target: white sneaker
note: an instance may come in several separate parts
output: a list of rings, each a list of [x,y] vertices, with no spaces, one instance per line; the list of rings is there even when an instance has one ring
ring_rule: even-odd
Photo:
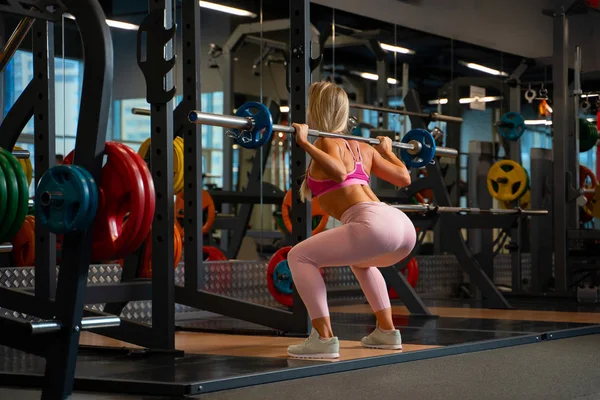
[[[402,343],[400,331],[396,329],[388,332],[385,332],[380,329],[378,324],[376,328],[369,336],[364,337],[361,342],[364,347],[381,349],[400,350],[402,349]]]
[[[313,328],[310,335],[303,343],[296,345],[292,345],[288,347],[288,355],[295,358],[314,359],[318,358],[323,359],[332,359],[339,358],[339,341],[337,337],[335,337],[328,339],[321,339],[318,332]]]

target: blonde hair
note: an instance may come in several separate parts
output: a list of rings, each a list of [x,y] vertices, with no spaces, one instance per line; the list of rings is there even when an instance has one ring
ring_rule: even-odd
[[[340,87],[332,83],[323,81],[312,83],[309,88],[308,97],[307,121],[310,128],[324,132],[335,133],[346,133],[348,128],[349,108],[349,101],[346,92]],[[307,199],[311,200],[311,193],[308,187],[305,174],[305,177],[300,189],[300,197],[303,202]]]

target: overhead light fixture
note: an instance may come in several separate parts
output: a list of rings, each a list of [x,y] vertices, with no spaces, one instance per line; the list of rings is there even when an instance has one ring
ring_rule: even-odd
[[[288,113],[290,111],[290,107],[288,106],[280,106],[280,112],[283,113]]]
[[[377,74],[370,73],[366,72],[363,72],[359,73],[359,76],[365,79],[370,80],[377,81],[379,78]]]
[[[552,125],[552,121],[550,120],[526,120],[524,121],[525,125],[545,125],[547,126]]]
[[[501,96],[485,96],[487,97],[479,98],[475,97],[473,98],[463,98],[459,99],[459,104],[469,104],[475,102],[484,102],[484,103],[502,100],[504,98]],[[439,104],[443,105],[448,103],[448,99],[446,98],[430,100],[429,99],[428,104],[434,105]]]
[[[363,78],[369,80],[376,81],[380,78],[379,77],[378,75],[373,73],[363,72],[351,71],[352,74],[357,75]],[[391,78],[387,78],[387,83],[392,85],[396,85],[397,84],[397,80],[393,78],[389,77]]]
[[[106,18],[106,22],[109,27],[126,30],[132,30],[136,31],[139,30],[139,25],[137,25],[125,22],[107,19]],[[75,20],[75,17],[71,14],[64,14],[65,17],[69,19]]]
[[[598,97],[600,94],[583,94],[582,93],[581,98],[583,98]]]
[[[381,49],[392,52],[404,54],[415,54],[415,51],[402,47],[388,44],[379,42]]]
[[[248,17],[252,18],[256,18],[258,15],[249,11],[237,8],[227,6],[219,4],[206,1],[199,1],[200,7],[222,12],[238,16]]]
[[[478,64],[469,62],[461,61],[460,62],[461,64],[466,66],[469,68],[476,70],[493,75],[500,76],[508,76],[508,74],[504,72]]]

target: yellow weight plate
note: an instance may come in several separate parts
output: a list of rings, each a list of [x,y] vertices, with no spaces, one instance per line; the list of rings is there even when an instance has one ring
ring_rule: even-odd
[[[600,218],[600,185],[596,185],[594,196],[588,199],[587,204],[583,208],[586,213],[596,218]]]
[[[30,186],[32,181],[33,175],[33,168],[31,162],[32,161],[28,158],[29,159],[18,159],[19,162],[26,176],[28,184],[28,186]],[[18,146],[14,146],[13,150],[22,150],[24,149]]]
[[[491,196],[501,201],[515,201],[525,194],[528,188],[528,175],[526,170],[519,164],[511,160],[501,160],[493,165],[488,172],[487,179],[487,184],[488,190]]]
[[[151,139],[149,138],[148,138],[141,144],[138,150],[138,154],[146,161],[148,162],[150,160],[146,160],[146,156],[150,148],[151,143]]]
[[[531,194],[529,190],[519,199],[519,203],[518,207],[525,210],[526,209],[530,209],[531,204]],[[513,205],[513,202],[507,201],[500,201],[500,208],[504,209],[508,209],[515,208],[517,204]]]
[[[174,139],[173,145],[174,173],[174,178],[173,182],[175,195],[183,191],[184,187],[184,152],[183,139],[179,137]],[[151,139],[147,138],[140,146],[138,153],[145,161],[149,162],[149,159],[146,158],[150,149],[151,143]]]
[[[173,144],[174,154],[174,193],[177,194],[183,191],[184,187],[184,150],[183,139],[180,137],[176,137]]]

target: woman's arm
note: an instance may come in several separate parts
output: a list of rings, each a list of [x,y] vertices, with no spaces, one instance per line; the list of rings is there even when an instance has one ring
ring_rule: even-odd
[[[393,152],[391,146],[391,140],[387,137],[378,137],[381,143],[382,144],[374,146],[373,158],[371,172],[380,178],[396,186],[404,187],[410,185],[411,181],[410,175],[405,165]]]
[[[337,182],[343,182],[347,176],[346,168],[341,158],[339,147],[334,139],[326,138],[320,138],[314,145],[307,140],[307,125],[293,124],[296,131],[296,140],[300,147],[308,153],[311,157],[320,167],[328,177]]]

